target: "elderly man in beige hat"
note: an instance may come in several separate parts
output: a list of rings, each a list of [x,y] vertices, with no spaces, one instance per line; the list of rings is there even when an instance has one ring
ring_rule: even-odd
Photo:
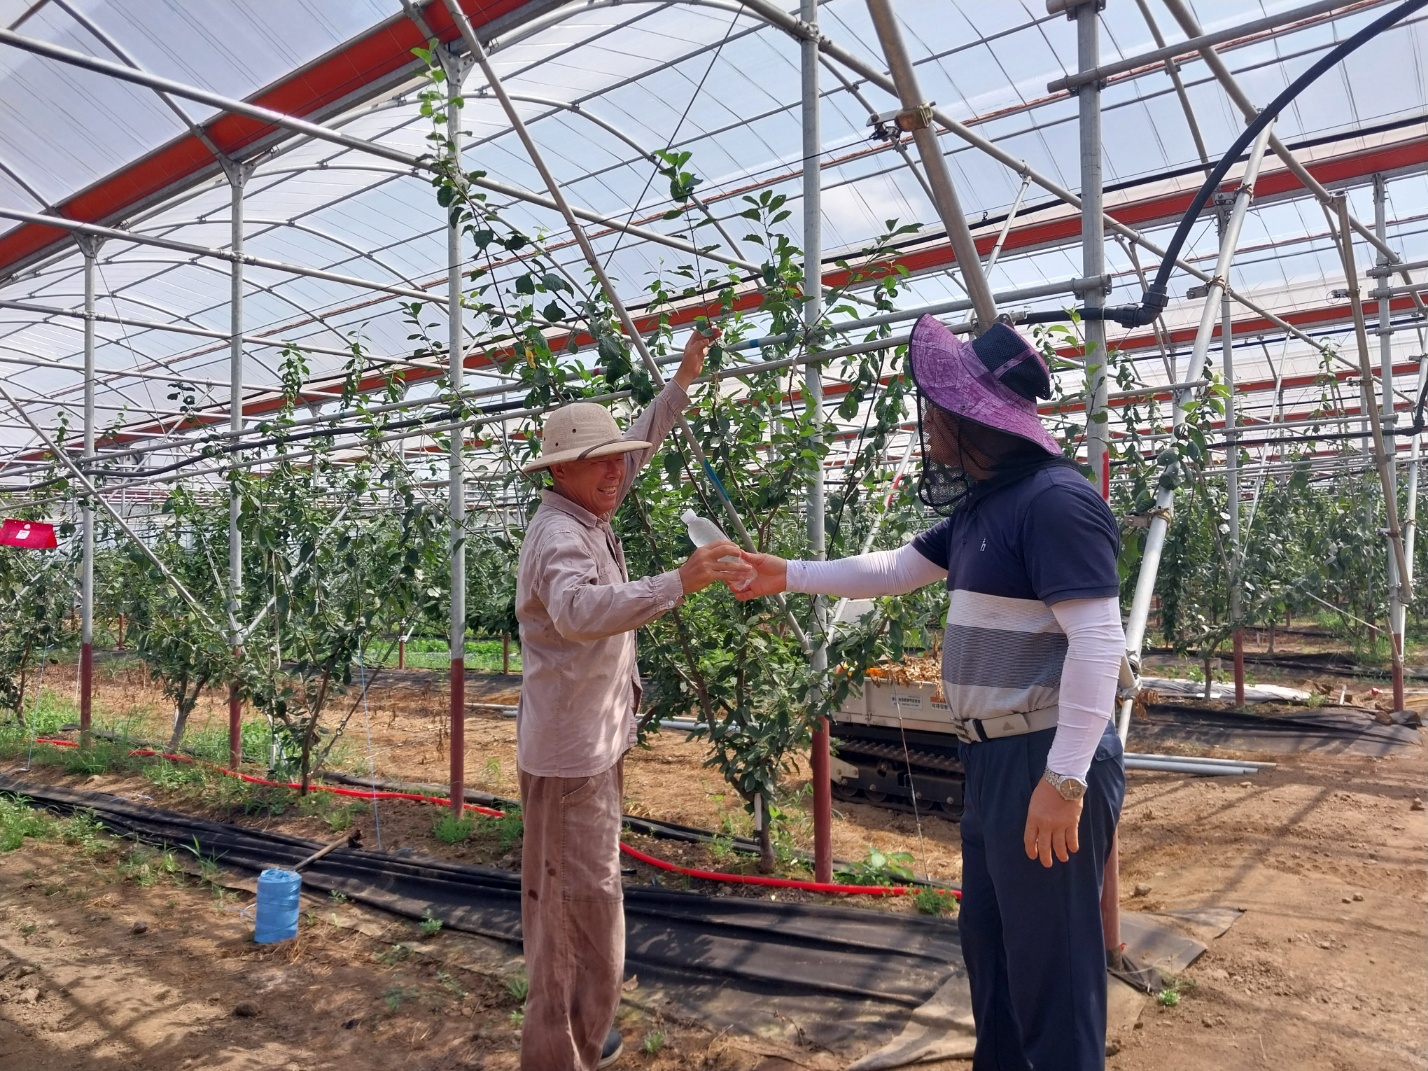
[[[606,408],[578,401],[548,415],[541,435],[541,454],[524,471],[549,470],[554,485],[544,491],[520,551],[516,596],[524,679],[517,719],[519,781],[524,815],[522,922],[529,984],[521,1047],[523,1071],[586,1071],[615,1061],[622,1045],[613,1024],[622,985],[625,936],[618,840],[621,825],[624,752],[633,744],[641,687],[636,661],[635,631],[717,580],[736,585],[751,578],[753,570],[737,559],[738,547],[727,541],[700,547],[679,569],[631,581],[627,576],[622,545],[609,524],[611,517],[688,402],[687,390],[701,369],[717,333],[691,335],[675,376],[624,436]]]

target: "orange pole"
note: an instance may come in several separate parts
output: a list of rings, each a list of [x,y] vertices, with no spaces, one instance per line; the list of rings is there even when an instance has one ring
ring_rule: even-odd
[[[810,762],[814,804],[814,835],[815,881],[825,883],[832,879],[831,818],[830,736],[827,718],[821,718],[817,729],[812,736]]]
[[[241,716],[242,706],[237,683],[230,684],[228,700],[229,730],[229,768],[236,771],[240,768],[242,759],[241,742]]]
[[[1244,662],[1243,629],[1237,629],[1234,634],[1233,641],[1235,704],[1237,708],[1245,707],[1245,669]]]
[[[458,818],[462,815],[464,803],[464,695],[465,671],[464,657],[451,659],[450,697],[450,804],[452,812]]]
[[[92,643],[86,642],[81,644],[79,672],[80,676],[80,693],[79,698],[81,739],[87,745],[90,738],[92,707],[92,686],[93,652]]]

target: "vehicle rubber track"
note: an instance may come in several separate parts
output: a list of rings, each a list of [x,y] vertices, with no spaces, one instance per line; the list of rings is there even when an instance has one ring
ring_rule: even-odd
[[[859,775],[854,783],[834,783],[834,795],[839,799],[866,803],[919,815],[934,815],[955,820],[961,816],[963,771],[960,761],[952,754],[882,742],[857,739],[838,739],[837,744],[837,759],[857,767]],[[918,800],[915,808],[909,785],[910,780],[918,783]]]

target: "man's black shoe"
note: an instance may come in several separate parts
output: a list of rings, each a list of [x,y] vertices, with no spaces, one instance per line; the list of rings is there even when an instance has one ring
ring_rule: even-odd
[[[623,1051],[623,1043],[621,1035],[618,1029],[612,1027],[602,1048],[601,1055],[597,1067],[602,1068],[614,1064],[619,1058]]]

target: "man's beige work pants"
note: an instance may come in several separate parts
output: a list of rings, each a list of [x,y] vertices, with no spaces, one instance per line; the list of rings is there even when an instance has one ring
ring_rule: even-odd
[[[522,922],[529,986],[521,1043],[522,1071],[594,1071],[618,1006],[624,966],[625,928],[619,857],[624,760],[590,778],[538,777],[519,771],[524,821],[522,864]]]

